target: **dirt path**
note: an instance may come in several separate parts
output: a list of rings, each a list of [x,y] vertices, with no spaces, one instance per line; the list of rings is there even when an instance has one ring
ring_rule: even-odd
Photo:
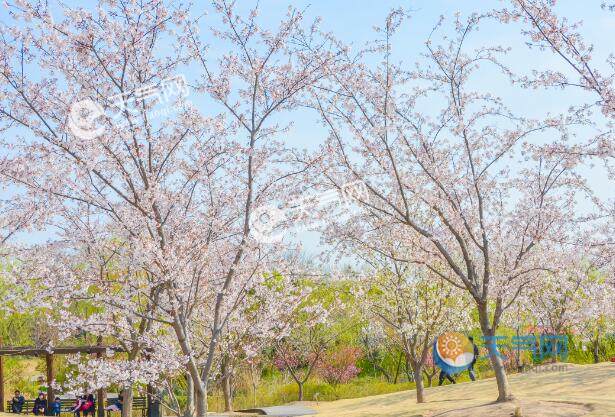
[[[604,363],[595,365],[584,365],[558,364],[566,367],[564,371],[555,371],[531,372],[509,377],[513,392],[517,399],[512,403],[494,404],[493,400],[498,397],[495,380],[491,379],[426,389],[427,403],[416,404],[415,391],[409,391],[370,397],[312,404],[321,417],[495,417],[511,417],[516,407],[520,407],[523,417],[566,417],[589,416],[598,417],[615,416],[615,363]]]

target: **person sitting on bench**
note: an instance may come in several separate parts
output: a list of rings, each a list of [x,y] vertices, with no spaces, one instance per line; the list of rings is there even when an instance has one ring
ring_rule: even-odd
[[[112,404],[111,404],[104,409],[107,411],[116,411],[121,412],[122,410],[123,402],[123,398],[122,394],[119,394],[117,400]]]
[[[61,403],[60,398],[56,397],[53,402],[49,405],[50,413],[51,416],[60,416],[61,412]]]
[[[86,400],[82,397],[84,396],[76,396],[76,400],[75,404],[72,409],[69,410],[73,413],[74,413],[75,417],[80,417],[80,415],[81,409],[85,401]]]
[[[96,412],[95,401],[94,395],[90,393],[85,396],[84,395],[85,401],[82,406],[81,410],[83,413],[84,417],[90,414],[94,417]]]
[[[12,413],[15,413],[20,414],[22,411],[25,401],[25,399],[23,395],[21,395],[20,391],[16,390],[14,394],[15,394],[11,401],[11,409]]]
[[[45,394],[42,392],[40,392],[39,395],[34,402],[33,413],[35,415],[45,415],[47,411],[47,400]]]

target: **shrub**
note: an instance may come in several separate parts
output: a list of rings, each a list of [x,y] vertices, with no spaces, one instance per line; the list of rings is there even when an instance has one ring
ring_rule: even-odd
[[[356,347],[344,347],[335,351],[327,353],[318,367],[318,373],[326,382],[333,386],[340,384],[346,383],[353,379],[359,374],[360,370],[357,366],[357,362],[362,356],[362,351]]]

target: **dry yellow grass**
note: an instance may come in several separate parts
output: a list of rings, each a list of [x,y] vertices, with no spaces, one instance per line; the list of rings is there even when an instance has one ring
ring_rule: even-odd
[[[494,379],[490,379],[426,389],[427,402],[423,404],[416,404],[414,390],[371,397],[310,404],[318,410],[319,417],[492,417],[512,417],[519,406],[522,417],[565,417],[588,416],[598,417],[615,416],[615,363],[604,363],[594,365],[558,364],[567,367],[565,371],[556,372],[550,371],[525,373],[511,376],[510,381],[516,400],[506,404],[494,404],[493,400],[497,397],[497,388]]]

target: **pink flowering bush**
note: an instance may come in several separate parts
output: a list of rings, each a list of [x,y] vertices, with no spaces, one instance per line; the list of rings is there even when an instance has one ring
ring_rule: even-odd
[[[318,362],[318,359],[314,353],[304,354],[306,353],[287,347],[284,348],[280,347],[277,352],[273,360],[273,363],[276,368],[281,371],[297,372],[303,368],[309,368],[313,362]]]
[[[276,368],[282,372],[287,371],[290,369],[296,369],[300,368],[305,365],[305,360],[298,355],[296,355],[285,357],[282,355],[276,355],[274,358],[273,363]]]
[[[348,382],[354,378],[360,373],[360,369],[356,365],[358,360],[363,356],[361,349],[356,347],[343,347],[341,349],[328,353],[323,359],[319,366],[318,371],[319,375],[328,383],[334,386],[339,384]]]

